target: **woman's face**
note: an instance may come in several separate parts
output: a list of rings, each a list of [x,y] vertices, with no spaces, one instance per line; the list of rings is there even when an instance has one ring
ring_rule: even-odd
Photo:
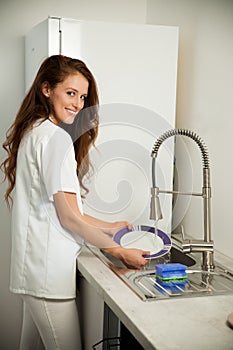
[[[54,115],[50,116],[55,124],[59,124],[61,123],[72,124],[77,113],[84,107],[84,103],[88,93],[88,81],[82,74],[77,72],[77,73],[69,75],[63,82],[58,84],[54,89],[49,89],[45,95],[49,97],[54,109]]]

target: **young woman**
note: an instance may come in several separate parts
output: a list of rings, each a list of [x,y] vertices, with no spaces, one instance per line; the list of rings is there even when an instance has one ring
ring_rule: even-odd
[[[3,147],[8,153],[8,157],[1,165],[9,184],[5,196],[8,206],[12,208],[12,246],[10,290],[21,295],[24,303],[24,314],[20,350],[36,349],[36,341],[41,342],[47,350],[59,349],[66,350],[81,349],[81,344],[77,311],[75,301],[76,259],[84,240],[108,252],[123,261],[127,267],[139,269],[148,262],[142,256],[150,252],[136,249],[125,249],[113,242],[110,236],[122,227],[129,224],[125,222],[108,223],[83,214],[80,190],[87,191],[82,178],[88,174],[90,165],[88,154],[89,148],[94,144],[98,130],[98,98],[96,84],[92,74],[82,61],[60,55],[56,55],[48,58],[43,62],[29,91],[24,99],[14,122],[7,134]],[[14,189],[14,196],[10,195]]]

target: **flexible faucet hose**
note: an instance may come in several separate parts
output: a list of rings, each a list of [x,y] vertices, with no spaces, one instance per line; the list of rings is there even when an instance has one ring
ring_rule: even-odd
[[[184,129],[171,129],[162,134],[156,141],[153,147],[151,155],[153,158],[157,158],[158,152],[159,149],[162,143],[169,137],[179,135],[188,137],[194,140],[199,147],[201,151],[202,157],[203,166],[205,169],[209,169],[209,160],[208,151],[206,146],[203,140],[194,132],[190,130]]]

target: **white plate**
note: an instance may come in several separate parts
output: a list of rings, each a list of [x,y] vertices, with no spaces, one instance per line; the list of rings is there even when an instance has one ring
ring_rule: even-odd
[[[130,230],[127,228],[122,229],[114,235],[113,240],[117,243],[126,248],[135,248],[150,251],[150,255],[143,256],[148,259],[160,257],[166,254],[170,251],[171,247],[171,241],[169,236],[159,229],[155,237],[155,228],[153,227],[143,225],[139,225]]]

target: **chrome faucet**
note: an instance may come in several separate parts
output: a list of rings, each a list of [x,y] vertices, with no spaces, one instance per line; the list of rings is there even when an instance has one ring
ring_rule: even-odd
[[[189,130],[183,129],[171,129],[160,136],[156,141],[153,147],[151,155],[152,159],[152,185],[151,192],[150,215],[150,219],[156,221],[162,219],[162,215],[159,198],[159,193],[188,195],[193,196],[201,196],[203,200],[204,235],[203,240],[192,240],[182,239],[182,248],[184,253],[193,252],[201,252],[203,257],[202,262],[202,269],[208,271],[214,269],[214,260],[213,255],[214,249],[214,245],[211,239],[211,210],[210,201],[211,197],[210,174],[209,160],[207,148],[201,138],[195,133]],[[162,143],[168,138],[172,136],[178,136],[176,135],[186,136],[194,140],[201,150],[203,166],[203,182],[202,193],[187,192],[183,192],[171,190],[160,190],[156,185],[156,177],[155,168],[158,151]]]

